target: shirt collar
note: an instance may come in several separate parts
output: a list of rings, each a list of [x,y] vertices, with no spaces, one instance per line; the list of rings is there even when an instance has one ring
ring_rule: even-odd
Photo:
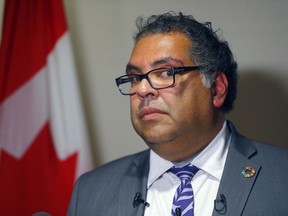
[[[220,180],[222,175],[227,154],[229,141],[228,140],[230,136],[229,130],[225,121],[220,131],[217,135],[211,142],[210,144],[194,157],[190,160],[190,163],[196,166],[200,169],[216,178]],[[147,188],[149,188],[152,184],[155,181],[159,178],[168,170],[175,165],[170,161],[166,160],[158,155],[151,148],[150,153],[150,168],[148,177]],[[186,164],[189,163],[189,161],[184,163]]]
[[[221,179],[224,168],[225,163],[228,151],[228,146],[230,142],[230,132],[228,127],[226,121],[225,121],[220,131],[217,135],[206,148],[203,149],[196,157],[192,159],[191,163],[196,166],[200,169],[211,175],[217,179],[217,181]]]
[[[148,178],[147,187],[148,189],[152,184],[152,183],[158,179],[160,177],[169,169],[173,166],[173,163],[170,161],[164,159],[157,154],[151,149],[150,152],[150,166]]]

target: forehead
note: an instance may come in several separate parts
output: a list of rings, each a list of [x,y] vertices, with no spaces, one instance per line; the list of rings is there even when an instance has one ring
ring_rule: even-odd
[[[168,33],[162,33],[150,34],[145,36],[136,42],[130,58],[129,64],[137,65],[146,64],[151,64],[156,61],[163,59],[173,59],[178,60],[182,62],[191,61],[187,51],[191,48],[192,44],[190,40],[184,33],[174,32],[170,32]]]

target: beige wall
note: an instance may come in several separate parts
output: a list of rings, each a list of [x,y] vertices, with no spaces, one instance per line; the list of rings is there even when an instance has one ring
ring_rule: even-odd
[[[209,0],[122,0],[65,0],[66,11],[74,49],[76,65],[78,70],[83,100],[91,142],[97,165],[107,162],[111,160],[146,148],[145,144],[135,133],[130,123],[129,112],[129,99],[119,94],[114,81],[114,78],[124,73],[125,66],[129,58],[133,43],[131,36],[134,28],[134,21],[137,16],[156,14],[172,10],[191,14],[201,21],[212,21],[213,27],[223,29],[223,36],[228,40],[238,62],[240,75],[239,86],[239,93],[235,109],[229,118],[238,126],[238,130],[252,138],[277,145],[288,146],[288,37],[288,0],[219,0],[215,1]]]

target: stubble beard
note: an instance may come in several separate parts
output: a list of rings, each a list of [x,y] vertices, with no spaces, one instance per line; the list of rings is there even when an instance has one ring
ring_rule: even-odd
[[[154,126],[155,127],[154,131],[152,128],[153,126],[145,125],[146,126],[137,125],[132,122],[132,124],[136,132],[143,140],[149,147],[157,145],[163,145],[166,143],[174,142],[173,141],[177,135],[176,136],[175,132],[167,132],[170,130],[164,131],[157,130],[157,127],[161,127],[159,126]]]

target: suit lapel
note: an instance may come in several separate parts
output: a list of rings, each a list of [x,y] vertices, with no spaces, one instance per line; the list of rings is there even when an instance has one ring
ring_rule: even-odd
[[[236,216],[241,215],[245,206],[247,200],[259,173],[262,166],[250,160],[257,152],[255,148],[251,142],[245,138],[237,134],[234,128],[230,124],[230,128],[232,131],[232,138],[226,161],[217,196],[218,202],[214,206],[213,216],[225,215],[232,215]],[[242,173],[244,167],[253,167],[256,172],[254,176],[250,177],[245,177]],[[227,202],[225,207],[224,202]]]
[[[133,208],[133,201],[136,193],[140,193],[143,200],[146,200],[147,183],[149,168],[149,151],[145,151],[144,153],[138,155],[133,162],[130,168],[122,178],[119,184],[120,185],[119,198],[118,215],[121,216],[125,215],[126,216],[143,216],[145,207],[143,203],[141,203],[137,206]]]

